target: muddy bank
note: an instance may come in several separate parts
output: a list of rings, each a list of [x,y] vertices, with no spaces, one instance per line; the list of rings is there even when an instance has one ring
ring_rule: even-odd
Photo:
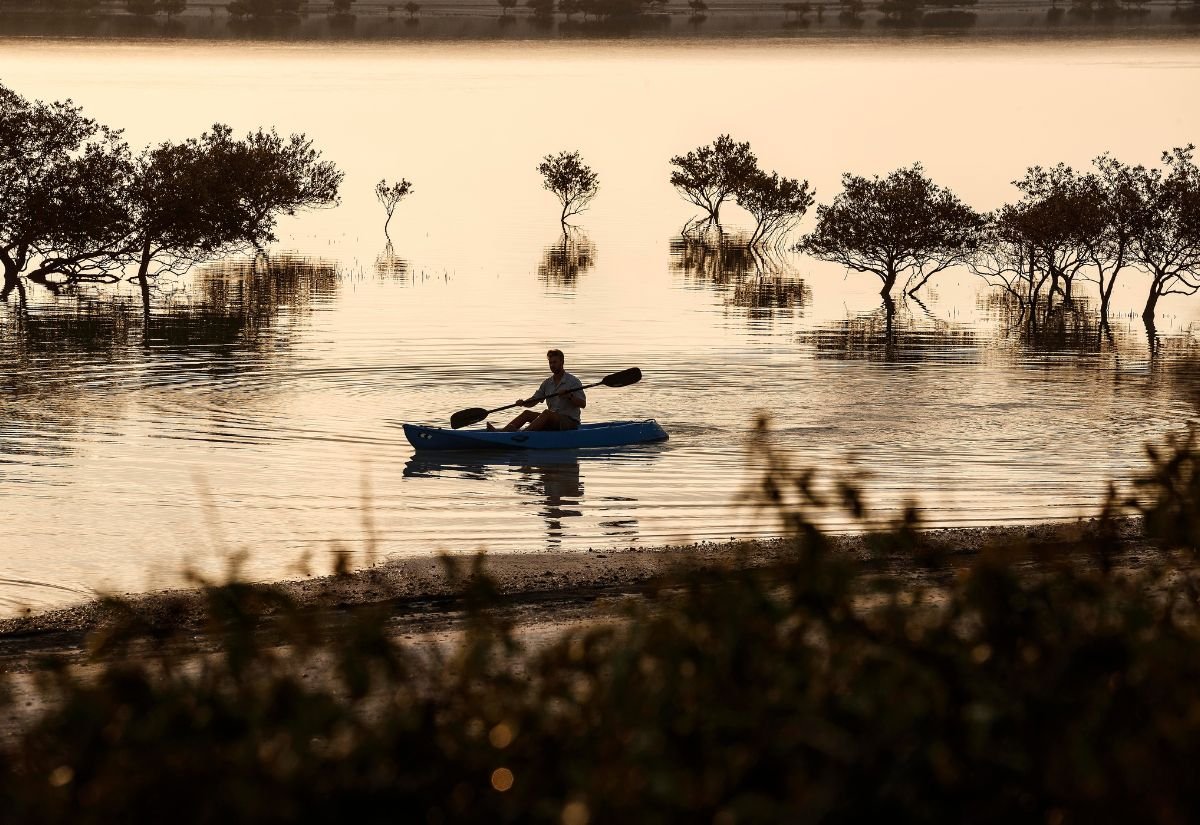
[[[552,625],[564,619],[574,622],[586,620],[591,611],[609,614],[615,597],[634,595],[685,565],[770,567],[783,559],[792,547],[788,539],[771,539],[576,553],[484,554],[484,568],[519,624]],[[460,609],[455,595],[460,589],[444,562],[435,556],[394,560],[341,575],[275,583],[276,587],[305,609],[328,613],[332,622],[338,613],[365,606],[383,607],[399,633],[446,630]],[[112,617],[113,608],[100,599],[35,615],[0,620],[0,660],[24,659],[35,654],[81,648],[88,633]],[[991,544],[1051,545],[1077,538],[1089,523],[943,529],[926,532],[927,539],[947,554],[952,566],[968,563]],[[203,602],[200,591],[174,590],[124,596],[120,599],[151,624],[165,627],[202,630]],[[836,551],[861,559],[876,571],[917,580],[931,579],[928,570],[907,557],[875,557],[862,534],[831,537]],[[1142,542],[1140,521],[1131,518],[1121,523],[1123,564],[1135,566],[1151,549]],[[459,571],[467,573],[472,556],[457,556]]]

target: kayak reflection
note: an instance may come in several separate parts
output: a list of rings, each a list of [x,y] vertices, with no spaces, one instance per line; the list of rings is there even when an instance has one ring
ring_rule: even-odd
[[[404,478],[452,478],[483,481],[511,481],[521,506],[533,507],[544,524],[547,550],[562,548],[565,538],[577,538],[595,528],[602,543],[636,541],[638,535],[637,500],[629,497],[607,496],[588,499],[585,490],[585,464],[597,469],[616,461],[626,465],[630,459],[639,464],[651,459],[660,451],[656,447],[631,451],[626,448],[622,450],[581,451],[577,450],[499,451],[462,451],[416,452],[406,463],[403,473]]]

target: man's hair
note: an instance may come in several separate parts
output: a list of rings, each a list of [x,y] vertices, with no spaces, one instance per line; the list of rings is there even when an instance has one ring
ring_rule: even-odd
[[[555,357],[556,356],[565,360],[565,356],[561,350],[555,348],[547,351],[547,358]]]

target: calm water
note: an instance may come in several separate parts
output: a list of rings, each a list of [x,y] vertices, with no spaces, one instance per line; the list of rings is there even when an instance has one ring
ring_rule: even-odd
[[[933,525],[1067,519],[1093,510],[1109,478],[1126,479],[1141,466],[1142,445],[1196,417],[1199,298],[1163,302],[1154,357],[1139,318],[1145,279],[1130,274],[1118,289],[1112,339],[1100,338],[1087,308],[1030,332],[968,272],[943,273],[921,303],[902,304],[889,339],[874,279],[786,253],[768,261],[686,247],[675,236],[691,213],[667,183],[669,158],[727,131],[753,144],[763,166],[812,181],[822,201],[834,196],[841,172],[882,173],[915,160],[981,210],[1014,197],[1009,182],[1032,163],[1085,163],[1102,150],[1134,163],[1200,137],[1200,109],[1184,105],[1200,86],[1200,52],[1188,41],[961,45],[931,41],[879,43],[867,39],[839,44],[618,45],[542,43],[407,46],[0,41],[0,80],[30,98],[71,98],[139,144],[194,134],[215,121],[307,132],[346,173],[342,206],[286,220],[270,260],[220,262],[158,289],[146,326],[135,290],[102,288],[56,298],[30,285],[28,308],[0,305],[0,612],[59,604],[102,587],[124,591],[179,584],[183,566],[215,572],[240,548],[254,577],[290,577],[308,556],[321,571],[336,548],[365,564],[371,535],[381,557],[476,549],[575,550],[771,532],[775,527],[738,501],[753,474],[743,441],[757,410],[772,414],[779,440],[799,464],[871,471],[870,490],[882,513],[915,496]],[[589,393],[588,419],[656,417],[672,435],[667,444],[592,456],[415,458],[396,422],[445,422],[457,408],[505,404],[537,387],[549,345],[566,350],[569,369],[587,381],[635,364],[647,375],[639,386]],[[601,176],[601,193],[571,239],[560,238],[556,204],[533,171],[542,154],[576,147]],[[401,176],[414,180],[417,193],[398,207],[387,249],[373,183]]]

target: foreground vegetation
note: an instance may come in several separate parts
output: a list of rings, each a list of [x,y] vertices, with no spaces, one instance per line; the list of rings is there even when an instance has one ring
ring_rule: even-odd
[[[885,816],[890,822],[1191,822],[1200,807],[1190,764],[1200,753],[1200,583],[1192,568],[1200,531],[1200,455],[1193,437],[1152,453],[1152,465],[1127,503],[1115,497],[1079,541],[1050,547],[995,547],[957,572],[921,537],[913,510],[870,540],[879,555],[912,557],[929,568],[928,585],[906,585],[832,552],[813,520],[829,507],[866,515],[855,486],[794,472],[764,445],[770,465],[758,497],[782,516],[796,538],[786,563],[771,570],[682,571],[629,611],[629,621],[570,633],[536,652],[521,651],[505,623],[488,610],[497,600],[479,564],[462,579],[468,631],[454,651],[410,650],[386,634],[380,613],[368,609],[323,629],[273,588],[230,583],[206,587],[208,618],[220,650],[196,656],[188,635],[132,612],[91,638],[93,667],[80,674],[51,660],[36,675],[47,709],[0,750],[0,797],[12,822],[188,821],[523,822],[857,822]],[[1118,514],[1140,512],[1158,555],[1134,570],[1113,563]]]

